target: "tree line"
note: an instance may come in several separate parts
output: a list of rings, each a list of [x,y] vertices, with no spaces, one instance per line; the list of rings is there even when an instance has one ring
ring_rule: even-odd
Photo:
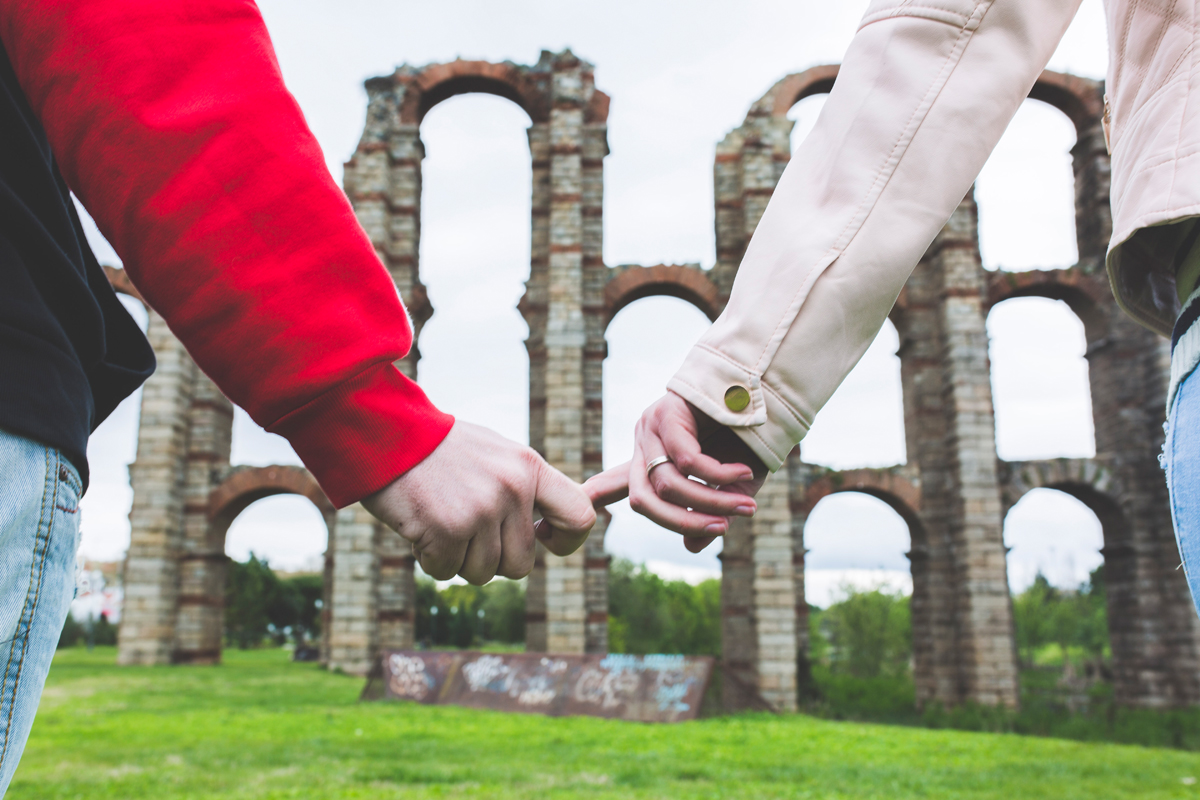
[[[626,559],[617,558],[611,563],[609,583],[609,651],[636,654],[662,653],[721,656],[720,580],[712,579],[695,584],[665,579]],[[838,676],[861,680],[911,678],[912,627],[909,597],[880,590],[861,591],[847,587],[841,600],[824,609],[809,606],[809,652],[800,665],[801,678],[815,692]],[[227,644],[243,648],[287,641],[314,642],[320,634],[323,576],[311,574],[279,578],[266,560],[253,555],[245,562],[229,561],[226,578],[224,627]],[[1040,573],[1030,587],[1012,598],[1018,657],[1024,670],[1070,657],[1101,664],[1109,655],[1103,569],[1102,565],[1076,590],[1055,589]],[[417,579],[415,633],[418,646],[466,648],[494,645],[517,648],[525,639],[525,582],[497,580],[483,587],[451,584],[441,587],[423,576]],[[71,620],[64,631],[63,646],[85,639],[83,626]],[[92,639],[101,645],[115,641],[115,628],[102,620]]]

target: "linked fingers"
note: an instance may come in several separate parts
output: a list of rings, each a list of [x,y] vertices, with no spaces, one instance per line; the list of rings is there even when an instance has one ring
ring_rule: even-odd
[[[635,449],[629,472],[630,490],[630,504],[634,511],[671,530],[685,535],[706,536],[722,535],[728,530],[728,520],[721,516],[691,511],[669,503],[658,496],[645,473],[645,459],[639,443],[635,443]]]
[[[624,499],[628,494],[628,485],[629,461],[624,464],[611,468],[592,477],[584,482],[583,487],[594,507],[606,506]]]
[[[732,516],[751,516],[755,513],[756,505],[753,499],[748,496],[719,490],[684,476],[673,464],[668,462],[654,468],[649,474],[649,480],[658,497],[674,505],[702,513],[725,517]]]

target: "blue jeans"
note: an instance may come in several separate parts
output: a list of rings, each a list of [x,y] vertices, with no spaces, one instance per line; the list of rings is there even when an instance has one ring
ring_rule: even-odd
[[[1172,519],[1184,569],[1195,603],[1200,611],[1200,370],[1191,372],[1178,386],[1169,418],[1163,459],[1170,496]]]
[[[44,684],[75,589],[75,564],[79,535],[81,481],[75,468],[57,450],[0,430],[0,669],[0,797],[7,790],[25,746],[35,716]]]

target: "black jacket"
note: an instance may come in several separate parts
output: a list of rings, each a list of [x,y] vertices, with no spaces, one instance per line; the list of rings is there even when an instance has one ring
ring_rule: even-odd
[[[59,449],[79,470],[86,486],[88,475],[86,451],[89,434],[154,371],[156,359],[144,335],[118,299],[89,246],[68,189],[57,168],[44,131],[19,86],[6,53],[0,47],[0,428]]]

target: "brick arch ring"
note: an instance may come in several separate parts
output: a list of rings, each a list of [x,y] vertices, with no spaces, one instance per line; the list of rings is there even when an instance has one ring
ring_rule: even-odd
[[[833,494],[845,492],[856,492],[869,495],[881,500],[899,514],[908,527],[913,546],[918,547],[924,543],[926,536],[919,514],[921,507],[921,490],[919,485],[895,470],[860,469],[825,473],[809,483],[803,495],[792,503],[793,513],[806,517],[821,500]]]
[[[1062,112],[1072,121],[1080,138],[1098,125],[1103,113],[1103,89],[1100,82],[1045,69],[1030,91],[1029,98],[1050,104]],[[794,105],[807,97],[832,92],[839,70],[839,64],[818,66],[785,77],[779,81],[753,105],[749,116],[769,116],[784,119]]]
[[[389,79],[405,89],[399,110],[400,122],[404,124],[419,125],[427,113],[439,103],[456,95],[470,93],[486,93],[509,99],[523,109],[534,123],[547,123],[550,117],[550,72],[530,72],[510,62],[467,61],[460,59],[453,62],[428,65],[418,70],[402,69]],[[610,97],[596,89],[584,111],[585,123],[599,123],[607,121]]]
[[[1101,523],[1106,548],[1125,542],[1130,534],[1129,525],[1116,499],[1119,493],[1113,483],[1113,476],[1109,469],[1094,459],[1055,459],[1043,461],[1019,462],[1001,462],[999,479],[1005,516],[1012,507],[1032,490],[1042,488],[1060,491],[1080,501],[1094,513]]]
[[[282,494],[295,494],[305,497],[315,505],[329,525],[337,510],[326,496],[313,476],[305,468],[294,466],[270,466],[266,467],[243,467],[235,469],[228,477],[209,494],[208,517],[211,531],[218,532],[223,536],[233,520],[253,502],[270,496]]]
[[[670,296],[680,298],[694,305],[711,320],[715,320],[724,306],[725,299],[716,284],[700,268],[675,265],[659,265],[650,267],[626,267],[615,273],[605,287],[604,300],[607,326],[622,309],[634,301],[651,296]]]
[[[1090,343],[1105,337],[1111,308],[1114,304],[1106,277],[1102,275],[1089,275],[1076,268],[1061,270],[1034,270],[1019,272],[996,271],[988,273],[985,298],[985,313],[1001,302],[1018,297],[1041,297],[1064,301],[1084,324],[1086,340]]]

